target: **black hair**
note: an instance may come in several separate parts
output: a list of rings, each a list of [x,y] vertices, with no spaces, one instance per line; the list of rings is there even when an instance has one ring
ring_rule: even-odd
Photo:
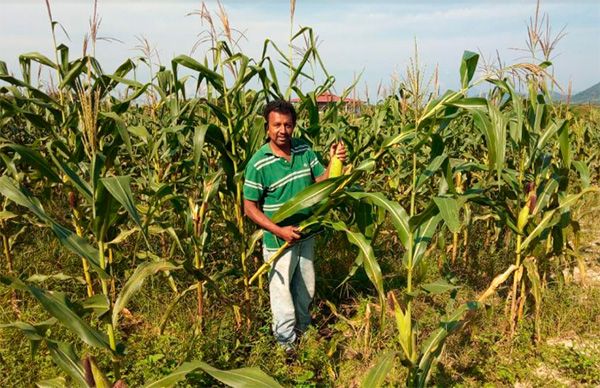
[[[282,114],[287,114],[291,115],[293,125],[297,124],[296,123],[296,119],[297,115],[294,106],[290,102],[281,99],[277,99],[267,103],[263,111],[263,116],[265,120],[265,128],[267,127],[269,114],[272,112],[276,112]]]

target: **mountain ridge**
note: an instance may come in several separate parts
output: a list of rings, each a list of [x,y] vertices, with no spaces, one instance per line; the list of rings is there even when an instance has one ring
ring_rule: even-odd
[[[586,89],[571,96],[570,103],[575,104],[584,104],[589,103],[596,104],[600,104],[600,82],[599,82]],[[567,101],[567,96],[558,92],[554,91],[551,94],[553,101],[560,101],[564,102]]]
[[[573,103],[579,104],[580,103],[600,103],[600,81],[590,87],[572,96],[571,101]]]

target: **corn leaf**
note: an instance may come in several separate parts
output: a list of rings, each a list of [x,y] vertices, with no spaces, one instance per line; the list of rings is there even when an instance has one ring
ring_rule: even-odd
[[[527,275],[531,283],[532,287],[531,291],[534,297],[535,303],[535,321],[536,339],[540,340],[541,335],[540,330],[540,315],[542,299],[542,284],[535,259],[536,258],[531,257],[527,257],[523,263],[527,271]]]
[[[55,155],[56,151],[52,148],[56,144],[60,144],[57,142],[53,142],[48,145],[48,152],[52,160],[57,167],[61,170],[63,174],[67,176],[72,183],[79,192],[89,203],[93,203],[93,196],[91,188],[88,182],[84,180],[63,161]]]
[[[18,321],[6,324],[0,324],[0,328],[14,328],[19,330],[30,342],[31,358],[33,358],[37,352],[40,343],[46,338],[46,334],[47,330],[57,322],[56,318],[51,318],[47,320],[36,324],[31,324],[26,322]]]
[[[9,211],[0,211],[0,221],[5,221],[14,218],[18,217],[18,215]]]
[[[573,161],[573,165],[579,174],[580,176],[582,187],[583,189],[590,187],[590,171],[588,166],[586,162],[580,161]]]
[[[433,158],[426,168],[419,176],[417,180],[415,190],[419,190],[426,181],[438,171],[444,162],[447,158],[447,155],[443,154]]]
[[[565,167],[569,169],[571,165],[571,152],[570,148],[569,127],[569,122],[565,120],[565,123],[560,127],[558,139],[559,139],[559,146],[562,158],[562,162]]]
[[[538,151],[542,151],[548,141],[552,136],[558,132],[562,131],[565,126],[568,122],[565,120],[561,120],[559,121],[552,121],[548,126],[542,135],[538,140],[535,150]],[[567,139],[568,141],[568,136]]]
[[[428,220],[435,215],[439,214],[439,210],[437,206],[433,201],[430,201],[426,208],[419,213],[409,218],[409,222],[408,222],[410,230],[414,232],[416,228]]]
[[[183,380],[187,374],[197,369],[201,369],[216,379],[229,386],[243,388],[259,388],[282,387],[273,378],[267,375],[258,368],[243,368],[226,371],[215,368],[201,361],[191,361],[183,364],[169,375],[145,386],[145,388],[156,388],[171,387]]]
[[[129,154],[132,158],[134,157],[131,142],[125,121],[115,112],[100,112],[101,116],[112,120],[116,127],[117,131],[119,135],[123,141]]]
[[[104,314],[109,311],[110,307],[110,303],[106,295],[101,294],[97,294],[90,297],[81,304],[84,309],[93,311],[96,315],[100,316]]]
[[[206,133],[208,129],[208,125],[196,126],[194,130],[193,141],[193,161],[195,170],[197,170],[199,165],[200,160],[202,156],[202,151],[204,144]]]
[[[274,223],[278,223],[284,220],[300,211],[311,207],[328,198],[329,196],[339,185],[346,177],[342,176],[341,177],[328,179],[318,183],[316,183],[306,188],[285,203],[271,218]]]
[[[537,197],[536,205],[531,215],[535,215],[544,210],[548,204],[552,195],[557,191],[559,187],[559,183],[557,179],[551,178],[550,180],[546,181],[542,189]]]
[[[84,63],[81,59],[77,59],[79,60],[74,61],[71,67],[68,72],[64,75],[62,80],[58,86],[59,90],[65,88],[65,86],[72,85],[74,80],[78,78],[86,68]]]
[[[118,317],[121,311],[127,304],[131,298],[141,287],[146,278],[160,271],[168,271],[181,268],[169,262],[164,261],[160,262],[147,262],[139,265],[123,287],[116,300],[113,308],[112,317],[112,321],[115,327],[118,323]]]
[[[205,78],[219,91],[223,91],[223,78],[217,73],[211,70],[207,67],[194,59],[188,56],[184,55],[180,55],[172,60],[173,68],[176,69],[177,64],[196,71],[199,73],[199,78]]]
[[[390,351],[381,356],[377,363],[370,369],[361,383],[361,388],[374,388],[382,386],[385,381],[387,375],[393,366],[394,360],[397,352]]]
[[[547,211],[544,215],[542,219],[535,227],[527,236],[523,241],[521,245],[521,251],[524,252],[528,248],[530,243],[539,236],[542,232],[548,228],[552,227],[558,220],[553,221],[553,217],[555,213],[555,209],[550,211]]]
[[[389,137],[382,142],[382,149],[386,150],[391,147],[404,141],[412,138],[416,135],[416,131],[413,129],[409,130],[404,131],[397,135]]]
[[[79,276],[73,276],[67,275],[61,272],[56,274],[49,275],[37,274],[31,275],[28,279],[27,277],[27,282],[41,283],[48,280],[57,280],[61,281],[68,280],[75,280],[81,284],[85,284],[85,280]]]
[[[461,85],[462,89],[466,89],[474,75],[477,65],[479,57],[479,54],[469,51],[464,51],[461,61],[460,69]]]
[[[133,234],[140,231],[138,227],[134,228],[123,230],[112,240],[111,241],[106,243],[106,245],[117,245],[123,242],[124,241]],[[153,228],[149,228],[149,232],[151,232]]]
[[[600,191],[600,187],[592,186],[591,187],[585,188],[579,193],[575,194],[571,194],[564,196],[559,196],[559,205],[558,209],[568,208],[576,204],[583,195],[592,192],[596,192]]]
[[[470,97],[466,98],[462,98],[451,103],[448,105],[461,108],[468,109],[476,108],[483,109],[487,109],[487,101],[485,98],[475,97]]]
[[[348,195],[356,199],[365,201],[371,204],[379,207],[385,210],[391,217],[392,222],[404,247],[408,247],[409,235],[410,232],[409,227],[409,217],[406,211],[399,203],[389,200],[381,193],[355,192],[348,192]]]
[[[446,108],[447,105],[449,105],[463,97],[462,93],[452,91],[448,90],[440,97],[436,99],[430,100],[425,107],[421,116],[417,121],[417,128],[419,128],[421,123],[439,113]]]
[[[488,111],[491,125],[492,125],[493,136],[495,140],[495,161],[494,165],[499,182],[500,180],[502,168],[504,168],[506,151],[507,139],[506,139],[508,119],[500,110],[497,106],[488,102]]]
[[[585,194],[589,192],[598,191],[598,188],[594,187],[590,187],[582,190],[580,193],[575,194],[571,194],[564,196],[559,194],[559,206],[554,209],[546,211],[541,221],[529,233],[523,241],[521,245],[521,251],[525,252],[529,245],[536,241],[539,236],[545,231],[560,222],[559,217],[554,217],[557,210],[562,210],[562,212],[577,203],[580,198]]]
[[[92,268],[100,277],[105,278],[109,277],[101,267],[98,261],[98,251],[88,243],[88,241],[59,224],[46,214],[37,198],[31,197],[18,187],[14,181],[5,175],[0,178],[0,192],[12,201],[22,206],[26,207],[39,218],[48,225],[49,225],[59,240],[63,245],[74,253],[86,259]]]
[[[329,226],[335,230],[345,232],[349,242],[358,247],[363,259],[363,264],[367,275],[372,283],[375,287],[380,300],[381,306],[383,306],[385,302],[383,280],[381,270],[374,253],[372,247],[365,237],[360,233],[349,230],[346,224],[340,221],[334,222],[325,221],[324,224]]]
[[[264,233],[263,229],[257,229],[250,237],[247,244],[246,255],[248,257],[250,257],[253,253],[255,248],[258,241],[262,239]]]
[[[448,283],[445,279],[440,279],[432,283],[430,283],[419,285],[422,289],[431,294],[438,294],[454,290],[461,287]]]
[[[483,134],[486,142],[487,151],[488,155],[488,169],[493,171],[496,165],[497,153],[497,147],[496,145],[498,141],[495,131],[493,129],[492,124],[489,118],[486,114],[484,110],[478,109],[474,109],[472,112],[475,125]]]
[[[266,138],[264,125],[262,119],[255,119],[250,126],[248,136],[248,141],[246,145],[246,151],[247,155],[253,155],[264,143]]]
[[[453,234],[459,231],[461,226],[461,223],[459,215],[459,207],[458,203],[455,198],[445,197],[434,197],[433,200],[437,206],[439,210],[441,216],[448,227]]]
[[[4,146],[11,149],[20,155],[22,159],[32,166],[35,169],[43,176],[47,177],[50,181],[55,182],[60,182],[61,180],[57,174],[50,166],[40,153],[33,149],[21,145],[15,144],[8,144]]]
[[[4,81],[13,85],[26,88],[31,92],[33,96],[38,98],[52,105],[56,109],[60,109],[61,107],[58,102],[51,97],[40,90],[27,83],[5,74],[0,75],[0,80]]]
[[[160,321],[159,326],[159,331],[162,335],[165,326],[174,308],[185,295],[190,292],[197,289],[199,283],[195,283],[183,291],[178,295],[175,298],[166,308],[164,313]]]
[[[226,371],[215,368],[205,363],[201,362],[200,368],[210,375],[228,386],[239,388],[281,387],[273,378],[265,374],[264,372],[257,368],[243,368]]]
[[[438,213],[427,220],[418,227],[417,228],[414,235],[414,251],[412,261],[412,269],[416,266],[423,257],[428,246],[431,241],[436,229],[439,222],[442,218]]]
[[[98,366],[95,361],[93,357],[87,357],[83,362],[89,362],[89,368],[90,366],[92,376],[87,375],[88,379],[92,377],[95,384],[95,388],[111,388],[112,384],[110,383],[105,375]]]
[[[125,208],[139,228],[144,232],[141,220],[136,207],[130,187],[130,176],[117,176],[115,177],[108,177],[99,179],[103,185],[116,200]]]
[[[130,133],[139,138],[146,144],[148,144],[148,141],[150,137],[150,135],[146,128],[143,126],[128,126],[127,129]]]
[[[31,53],[26,53],[19,56],[19,61],[27,60],[31,60],[52,68],[57,70],[58,66],[47,57],[42,54],[38,52],[29,52]]]
[[[43,381],[36,382],[35,385],[38,388],[67,388],[68,386],[65,378],[61,376],[55,378],[43,380]]]
[[[57,293],[51,293],[17,279],[8,277],[0,276],[0,282],[13,288],[29,292],[42,305],[46,311],[60,322],[64,326],[76,334],[88,345],[105,349],[110,350],[110,346],[105,335],[89,326],[71,307],[71,303],[63,294]]]
[[[423,344],[421,350],[422,355],[419,364],[419,368],[422,373],[422,378],[426,379],[430,368],[434,358],[438,356],[448,335],[460,328],[463,322],[464,317],[467,312],[479,308],[480,304],[477,302],[468,302],[463,304],[450,314],[445,317],[444,321],[440,322],[440,327],[429,336]]]
[[[551,137],[558,132],[567,124],[566,120],[555,121],[553,120],[546,128],[545,130],[539,138],[534,148],[531,149],[529,156],[526,162],[526,166],[528,167],[535,161],[535,157],[538,152],[542,152],[546,144]],[[541,120],[542,113],[538,112],[536,114],[536,118],[535,126],[539,126],[538,120]],[[543,105],[541,105],[537,108],[542,111]],[[539,119],[537,116],[541,116]]]
[[[47,340],[46,343],[53,360],[63,371],[69,375],[78,386],[83,387],[89,387],[85,378],[85,371],[81,362],[72,344]]]
[[[404,353],[404,358],[412,363],[415,356],[414,352],[413,343],[412,316],[411,310],[409,305],[404,312],[403,311],[394,294],[390,293],[392,299],[397,330],[400,344]]]

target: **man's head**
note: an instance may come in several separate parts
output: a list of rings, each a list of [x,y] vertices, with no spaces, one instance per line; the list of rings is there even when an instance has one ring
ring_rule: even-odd
[[[291,143],[291,136],[296,123],[296,111],[291,103],[283,100],[275,100],[270,102],[265,106],[263,114],[266,121],[266,129],[269,140],[280,148],[288,148]]]

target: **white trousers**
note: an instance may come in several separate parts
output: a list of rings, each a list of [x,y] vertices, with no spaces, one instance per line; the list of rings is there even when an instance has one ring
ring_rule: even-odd
[[[283,346],[289,346],[296,340],[297,334],[305,331],[309,325],[311,320],[309,309],[310,304],[314,296],[315,288],[315,275],[313,261],[314,257],[315,237],[294,244],[275,262],[269,273],[269,288],[271,309],[273,317],[272,329],[277,342]],[[264,261],[268,261],[276,251],[263,248]]]

